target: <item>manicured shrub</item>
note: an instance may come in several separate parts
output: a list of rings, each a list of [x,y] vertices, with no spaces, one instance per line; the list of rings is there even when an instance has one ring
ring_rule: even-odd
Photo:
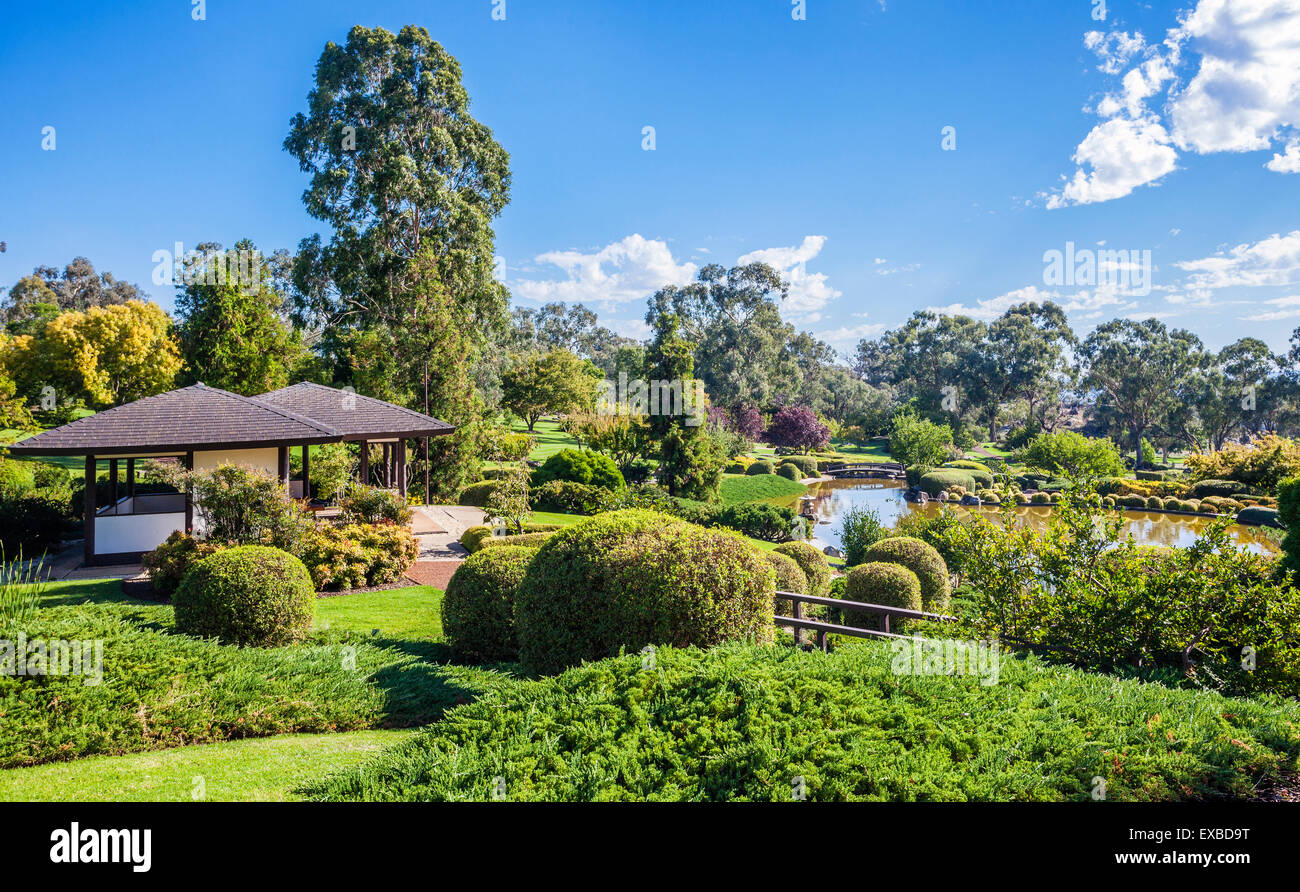
[[[792,558],[800,567],[808,581],[807,594],[824,597],[829,593],[831,570],[824,554],[815,547],[804,541],[784,543],[776,547],[775,552]]]
[[[979,490],[976,494],[978,498],[980,498],[983,503],[991,505],[1000,505],[1000,498],[996,491],[987,488]]]
[[[1020,506],[1028,506],[1031,502],[1030,497],[1022,493],[1015,494],[1015,503]]]
[[[792,455],[782,459],[781,465],[793,465],[803,472],[801,477],[820,477],[819,462],[814,456],[806,455]]]
[[[171,597],[192,565],[198,561],[214,554],[226,547],[222,543],[198,539],[179,531],[173,531],[165,541],[150,552],[143,555],[140,561],[148,573],[153,590],[160,596]]]
[[[763,557],[776,573],[776,590],[792,592],[798,594],[807,594],[807,578],[800,566],[789,556],[773,552],[764,552]],[[780,616],[793,616],[793,605],[789,599],[777,598],[775,602],[775,615]],[[805,616],[809,613],[805,609]]]
[[[493,535],[492,527],[485,525],[476,525],[468,528],[463,532],[459,540],[461,545],[472,554],[480,550],[482,542]]]
[[[480,551],[492,548],[505,547],[538,547],[554,535],[554,531],[534,531],[503,536],[490,536],[481,543]]]
[[[1218,514],[1233,514],[1242,507],[1240,503],[1228,497],[1209,496],[1201,499],[1201,507],[1203,511],[1212,511]]]
[[[1282,526],[1277,509],[1257,506],[1242,508],[1236,519],[1238,523],[1249,525],[1267,526],[1280,529]]]
[[[564,449],[547,458],[540,468],[533,472],[532,482],[535,487],[557,480],[601,487],[610,490],[620,489],[625,486],[625,480],[613,459],[603,453],[587,450]]]
[[[921,584],[916,575],[905,567],[895,563],[877,562],[868,562],[852,569],[847,576],[845,594],[846,600],[919,611],[922,607]],[[880,615],[855,611],[842,610],[842,624],[858,628],[882,630],[884,624]],[[890,617],[890,632],[899,632],[906,628],[908,621],[897,617]]]
[[[1139,495],[1126,495],[1120,497],[1118,501],[1122,507],[1133,509],[1145,509],[1147,505],[1147,498]]]
[[[613,495],[612,491],[603,487],[564,480],[554,480],[532,488],[529,500],[530,506],[535,510],[588,515],[596,514],[606,509]]]
[[[1234,480],[1227,480],[1205,479],[1192,484],[1190,492],[1194,497],[1203,499],[1208,496],[1230,497],[1241,488],[1241,483]]]
[[[498,485],[498,481],[490,480],[482,480],[465,486],[459,493],[457,501],[460,506],[484,507],[487,501]]]
[[[1030,497],[1030,504],[1035,505],[1048,505],[1051,501],[1050,494],[1043,492],[1035,492]]]
[[[798,466],[791,464],[782,464],[777,470],[778,475],[794,481],[800,481],[804,478],[805,474]]]
[[[1151,496],[1146,501],[1146,509],[1159,511],[1163,509],[1163,500],[1157,496]]]
[[[278,646],[302,639],[312,627],[316,595],[310,575],[300,559],[278,549],[261,546],[241,546],[223,550],[193,564],[174,593],[173,600],[176,628],[182,633],[199,637],[214,637],[227,644],[255,646]]]
[[[771,461],[764,459],[753,462],[745,471],[746,475],[754,475],[771,474],[775,473],[775,467]]]
[[[442,602],[442,625],[446,641],[458,658],[481,662],[512,661],[518,659],[518,643],[514,617],[516,592],[537,549],[511,545],[488,549],[473,555],[459,566],[449,582]]]
[[[921,476],[919,485],[922,490],[932,497],[937,497],[941,491],[950,491],[959,486],[966,491],[977,489],[974,473],[968,470],[948,469],[931,470]],[[991,485],[992,481],[991,476],[987,485]]]
[[[313,584],[318,591],[341,591],[370,586],[384,585],[396,581],[418,558],[418,544],[409,527],[388,523],[374,524],[352,524],[337,526],[320,525],[305,537],[300,557],[311,576]]]
[[[941,613],[947,608],[951,594],[951,585],[947,566],[939,552],[927,542],[912,537],[896,536],[881,540],[866,552],[867,562],[890,563],[905,567],[915,574],[921,586],[921,602],[926,611]]]
[[[516,597],[516,619],[521,661],[529,672],[551,673],[579,663],[654,644],[711,646],[726,640],[749,639],[768,644],[773,638],[773,600],[775,573],[754,547],[738,535],[704,529],[656,512],[631,510],[601,514],[560,531],[543,545],[531,563]]]

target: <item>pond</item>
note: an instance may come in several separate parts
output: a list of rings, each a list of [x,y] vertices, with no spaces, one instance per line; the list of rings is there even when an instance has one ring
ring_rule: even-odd
[[[914,512],[937,513],[940,509],[936,501],[922,505],[908,502],[902,497],[906,486],[900,481],[854,479],[826,481],[810,484],[804,508],[810,507],[818,519],[812,543],[820,548],[830,545],[841,548],[840,533],[841,519],[850,508],[862,506],[875,509],[885,527],[892,527],[905,515]],[[1190,547],[1211,518],[1156,512],[1125,510],[1121,534],[1131,532],[1139,544],[1172,547]],[[1235,524],[1229,528],[1232,539],[1237,546],[1256,553],[1275,554],[1279,550],[1257,527]],[[1031,528],[1045,528],[1052,511],[1046,507],[1021,507],[1015,513]],[[954,507],[956,511],[980,512],[992,517],[997,515],[998,507]],[[797,509],[801,508],[801,498],[783,502]]]

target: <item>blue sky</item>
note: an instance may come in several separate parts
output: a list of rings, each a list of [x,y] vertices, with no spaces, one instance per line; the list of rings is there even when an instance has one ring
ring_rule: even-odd
[[[304,108],[316,60],[327,41],[343,42],[350,26],[424,25],[461,62],[476,114],[512,155],[513,196],[496,229],[516,305],[581,299],[621,332],[639,334],[645,297],[662,283],[687,280],[704,263],[765,259],[786,270],[794,286],[784,315],[844,350],[926,306],[990,316],[1021,299],[1054,299],[1068,307],[1079,333],[1112,316],[1154,315],[1198,333],[1212,347],[1252,334],[1281,350],[1300,321],[1300,0],[1195,0],[1143,4],[1092,0],[980,3],[909,0],[806,0],[802,21],[790,0],[706,3],[683,0],[507,0],[505,21],[493,20],[493,0],[280,3],[209,0],[203,22],[191,19],[191,0],[115,4],[53,1],[0,8],[0,172],[0,285],[81,254],[171,306],[171,288],[151,283],[156,250],[247,237],[269,252],[322,228],[301,209],[306,179],[281,146],[291,115]],[[1096,285],[1047,281],[1043,253],[1077,249],[1150,251],[1151,276]],[[55,150],[41,149],[45,126],[55,127]],[[655,150],[643,150],[644,127],[654,127]],[[955,128],[955,150],[943,149],[945,127]]]

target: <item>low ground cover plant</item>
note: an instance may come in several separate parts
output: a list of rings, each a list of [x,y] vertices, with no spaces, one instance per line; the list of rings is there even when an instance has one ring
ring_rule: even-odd
[[[569,670],[562,675],[504,688],[451,713],[427,731],[356,768],[337,773],[303,791],[316,799],[478,801],[501,797],[518,801],[790,801],[792,777],[803,777],[808,800],[1089,801],[1095,777],[1104,777],[1111,801],[1250,797],[1262,782],[1293,772],[1300,749],[1300,706],[1273,705],[1095,675],[1025,657],[1001,655],[997,684],[986,685],[976,676],[899,674],[893,670],[895,655],[886,644],[855,643],[828,654],[780,648],[727,645],[709,650],[658,648],[651,671],[636,652]]]

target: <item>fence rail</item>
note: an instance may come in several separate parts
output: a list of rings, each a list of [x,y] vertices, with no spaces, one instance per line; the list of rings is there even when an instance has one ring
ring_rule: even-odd
[[[791,600],[794,617],[776,616],[774,621],[778,625],[815,632],[816,645],[823,651],[827,650],[827,635],[832,633],[851,637],[866,638],[902,639],[914,637],[890,632],[890,618],[916,619],[941,622],[956,622],[954,617],[910,609],[787,592],[777,590],[776,597]],[[855,613],[870,613],[881,617],[881,629],[877,630],[852,627],[805,618],[803,614],[805,604],[821,605]]]

